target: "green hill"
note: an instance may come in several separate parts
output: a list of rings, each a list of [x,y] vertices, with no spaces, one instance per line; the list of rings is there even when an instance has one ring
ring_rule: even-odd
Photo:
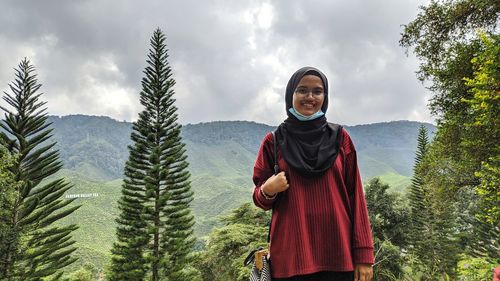
[[[77,115],[60,117],[51,116],[49,120],[54,128],[54,138],[58,143],[56,147],[60,152],[65,168],[85,174],[91,178],[105,181],[122,177],[124,164],[128,157],[127,147],[130,143],[131,123],[117,121],[107,117]],[[253,165],[254,157],[258,150],[261,141],[264,135],[275,128],[267,125],[244,121],[219,121],[214,122],[184,125],[182,131],[183,140],[186,144],[192,175],[206,173],[216,176],[226,176],[230,174],[247,177]],[[389,171],[405,176],[411,175],[418,128],[421,123],[410,121],[395,121],[389,122],[345,127],[355,142],[358,153],[362,176],[365,180]],[[435,127],[430,124],[425,124],[431,134],[435,131]]]
[[[69,270],[77,268],[87,262],[94,264],[98,268],[104,268],[107,261],[112,244],[115,239],[115,219],[118,214],[117,203],[120,196],[121,179],[107,182],[104,182],[90,178],[83,174],[73,171],[64,169],[58,172],[54,177],[63,177],[74,185],[66,194],[66,197],[82,196],[82,198],[78,198],[71,204],[77,204],[82,206],[71,215],[65,218],[60,221],[61,224],[72,223],[76,224],[80,227],[72,234],[78,248],[76,254],[80,259],[77,263],[71,266]]]
[[[107,117],[75,115],[62,117],[50,117],[54,131],[54,136],[65,168],[58,175],[66,178],[75,185],[67,194],[93,195],[89,197],[79,198],[74,202],[83,206],[62,223],[77,223],[80,227],[75,233],[80,261],[72,266],[73,270],[87,261],[102,269],[107,261],[115,233],[115,219],[118,213],[117,202],[120,196],[122,171],[128,155],[127,147],[130,143],[131,123],[116,121]],[[254,161],[262,139],[265,134],[275,128],[267,125],[243,121],[214,122],[184,125],[182,131],[182,137],[186,145],[193,189],[195,196],[192,205],[196,219],[195,233],[198,238],[205,236],[217,223],[218,216],[222,215],[246,202],[250,202],[253,185],[251,178]],[[362,177],[365,182],[373,176],[379,176],[396,191],[403,192],[410,181],[419,122],[396,121],[384,123],[346,127],[355,143]],[[432,134],[435,129],[432,125],[426,124]]]
[[[358,160],[362,177],[364,181],[387,172],[392,172],[407,177],[411,177],[417,142],[418,128],[423,123],[432,137],[436,129],[432,124],[409,121],[393,121],[389,122],[361,125],[350,127],[346,127],[354,142],[358,153]]]

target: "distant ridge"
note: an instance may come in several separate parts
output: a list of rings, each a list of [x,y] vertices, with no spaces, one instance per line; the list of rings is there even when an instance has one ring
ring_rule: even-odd
[[[52,122],[54,139],[65,168],[57,175],[64,177],[75,186],[67,192],[68,197],[78,195],[77,202],[83,206],[65,221],[69,223],[77,223],[81,226],[75,233],[75,239],[79,248],[77,254],[81,259],[75,267],[83,265],[87,261],[92,261],[99,268],[104,268],[111,246],[115,239],[115,221],[118,211],[116,202],[120,198],[123,168],[128,156],[127,145],[131,144],[130,137],[133,123],[115,120],[105,116],[70,115],[72,116],[50,116],[48,121]],[[211,231],[218,223],[218,217],[246,202],[251,202],[251,193],[253,189],[252,174],[255,157],[263,137],[276,127],[249,121],[216,121],[183,125],[182,136],[187,150],[194,200],[191,204],[196,218],[195,235],[200,239]],[[408,121],[393,121],[387,122],[345,127],[354,141],[357,151],[358,161],[364,182],[374,176],[380,176],[382,180],[390,184],[392,190],[404,192],[405,187],[409,184],[420,122]],[[436,130],[432,124],[424,124],[431,134]],[[89,193],[99,195],[87,197]]]
[[[49,120],[54,128],[54,136],[63,161],[66,168],[88,174],[94,179],[107,180],[121,178],[124,164],[128,157],[127,145],[131,144],[130,137],[132,122],[118,121],[105,116],[68,115],[70,116],[50,116]],[[396,121],[350,126],[345,126],[356,144],[362,174],[365,179],[390,171],[406,176],[410,176],[416,143],[416,137],[419,125],[424,124],[432,135],[435,130],[433,124],[402,120]],[[201,162],[190,161],[198,171],[202,171],[206,159],[200,159],[194,152],[198,150],[196,145],[219,145],[234,141],[250,154],[256,154],[264,135],[277,127],[250,121],[215,121],[184,125],[182,129],[182,135],[187,147],[190,159]],[[254,161],[240,164],[252,166]]]
[[[196,231],[199,235],[207,233],[215,224],[218,216],[250,200],[250,194],[253,188],[252,175],[255,158],[263,137],[275,127],[250,121],[216,121],[196,124],[188,124],[182,127],[182,137],[186,147],[193,190],[196,196],[192,204],[197,220]],[[50,115],[49,119],[54,129],[53,134],[65,168],[71,176],[70,181],[81,182],[77,193],[101,193],[100,189],[86,190],[83,185],[118,186],[122,176],[124,164],[128,158],[127,146],[131,144],[130,137],[132,123],[119,121],[103,116],[70,115],[60,117]],[[420,125],[424,124],[432,135],[436,128],[431,124],[404,120],[345,127],[355,143],[360,171],[363,182],[377,175],[391,185],[393,190],[404,192],[410,181],[416,146],[416,139]],[[119,192],[119,188],[111,193]]]

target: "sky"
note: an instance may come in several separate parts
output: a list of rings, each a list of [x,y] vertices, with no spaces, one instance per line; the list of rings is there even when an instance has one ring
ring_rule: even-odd
[[[139,1],[127,0],[113,1],[93,0],[71,1],[28,1],[0,0],[0,91],[10,92],[8,85],[16,78],[14,70],[25,56],[34,66],[50,115],[80,114],[106,116],[122,121],[134,121],[142,109],[139,98],[150,38],[157,27],[166,34],[169,59],[175,81],[175,103],[181,124],[226,120],[247,120],[276,126],[286,118],[284,95],[286,84],[291,75],[302,66],[314,66],[323,71],[329,79],[329,107],[326,116],[329,121],[345,125],[366,124],[399,120],[409,120],[435,123],[427,107],[431,94],[415,76],[419,62],[411,52],[407,53],[398,43],[404,26],[415,18],[419,11],[418,7],[429,2],[422,0],[331,0],[233,1],[227,0]]]

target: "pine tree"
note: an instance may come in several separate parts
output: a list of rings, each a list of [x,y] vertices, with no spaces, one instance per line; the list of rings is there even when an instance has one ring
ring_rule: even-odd
[[[415,247],[418,242],[419,238],[414,236],[419,236],[424,231],[423,226],[424,219],[428,219],[426,211],[428,207],[425,202],[425,197],[423,187],[423,177],[421,169],[421,164],[429,146],[429,142],[426,128],[421,124],[419,131],[417,142],[417,147],[411,184],[409,188],[409,195],[408,195],[411,212],[411,219],[412,225],[411,230],[412,240]]]
[[[410,230],[411,240],[410,253],[416,258],[422,272],[424,280],[433,280],[439,278],[449,278],[445,276],[454,276],[456,267],[458,246],[456,235],[456,223],[455,204],[448,199],[445,190],[451,185],[441,173],[445,168],[439,150],[439,143],[429,143],[425,127],[420,126],[413,176],[409,192],[412,225]]]
[[[63,195],[72,186],[63,179],[47,179],[62,167],[57,151],[53,149],[55,142],[50,142],[52,129],[48,129],[51,123],[47,123],[46,103],[39,100],[42,94],[37,92],[41,86],[38,82],[33,67],[28,60],[23,59],[16,70],[16,79],[10,86],[12,93],[5,93],[4,100],[14,109],[0,108],[6,113],[0,125],[5,131],[0,133],[0,137],[11,154],[16,156],[15,161],[8,167],[10,173],[14,175],[15,184],[2,186],[0,192],[9,194],[2,203],[2,213],[7,214],[1,217],[0,241],[1,245],[0,258],[0,280],[40,280],[46,276],[56,280],[62,276],[61,269],[75,261],[70,255],[76,248],[72,246],[71,233],[78,228],[74,225],[55,226],[54,223],[75,211],[79,206],[67,206],[74,200],[64,200]]]
[[[114,245],[112,251],[111,280],[142,280],[147,276],[152,280],[190,280],[189,273],[184,267],[188,264],[189,254],[194,244],[193,229],[194,219],[189,206],[194,196],[190,186],[187,158],[184,145],[181,141],[180,131],[181,127],[177,122],[177,118],[173,88],[175,82],[172,76],[172,71],[167,61],[168,57],[164,34],[157,28],[150,41],[151,48],[149,52],[140,95],[140,101],[144,108],[136,122],[134,122],[132,135],[133,145],[129,146],[130,155],[125,168],[125,179],[122,189],[122,196],[119,202],[120,214],[118,220],[117,235],[118,241]]]
[[[434,252],[436,245],[434,237],[437,231],[434,224],[435,223],[432,210],[432,203],[429,199],[429,194],[424,186],[424,180],[426,173],[423,166],[423,162],[429,148],[429,142],[426,128],[421,124],[417,140],[417,149],[415,153],[415,159],[412,178],[408,196],[410,208],[411,225],[410,230],[410,253],[415,256],[418,262],[423,267],[419,269],[425,272],[427,276],[432,276],[437,270],[434,266],[432,258],[426,259],[426,255],[435,256]]]

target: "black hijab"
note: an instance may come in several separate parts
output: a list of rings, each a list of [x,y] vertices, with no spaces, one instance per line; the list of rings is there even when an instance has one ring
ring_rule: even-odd
[[[285,96],[286,110],[288,117],[278,128],[276,132],[277,141],[282,152],[283,157],[289,166],[301,174],[308,176],[318,176],[322,174],[332,166],[339,152],[339,137],[342,127],[335,124],[328,123],[325,116],[313,120],[303,121],[298,120],[289,110],[293,105],[293,95],[297,86],[302,78],[306,75],[313,75],[317,76],[322,80],[324,89],[324,101],[322,106],[322,110],[325,114],[328,107],[328,82],[326,76],[318,69],[311,67],[303,67],[294,73],[287,84]]]

